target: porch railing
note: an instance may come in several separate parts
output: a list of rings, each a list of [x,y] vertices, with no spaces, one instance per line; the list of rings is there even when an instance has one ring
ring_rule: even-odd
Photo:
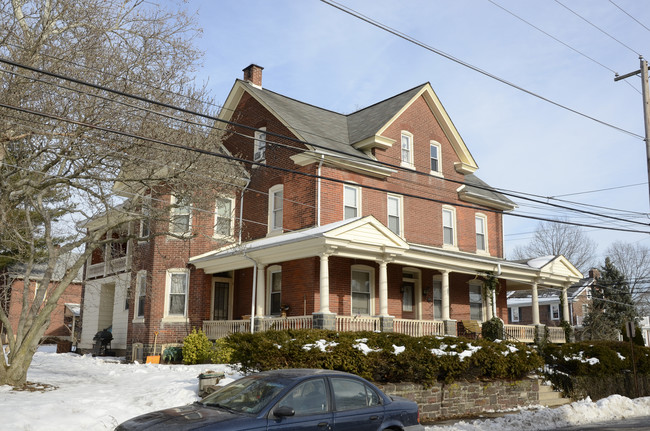
[[[261,325],[260,330],[264,331],[273,329],[274,330],[299,329],[311,329],[313,326],[313,320],[312,316],[293,316],[287,317],[260,319]]]
[[[127,269],[128,258],[125,256],[117,258],[113,259],[108,262],[102,262],[95,264],[89,265],[87,268],[87,275],[86,275],[88,279],[92,278],[105,277],[110,275],[125,272]]]
[[[250,332],[250,320],[220,320],[216,321],[203,321],[203,331],[209,339],[213,340],[225,337],[232,333],[243,332]]]
[[[528,343],[534,342],[535,338],[535,326],[529,325],[521,325],[505,324],[504,329],[507,339],[513,339],[517,341]]]
[[[411,336],[442,335],[441,336],[445,335],[444,330],[444,322],[440,321],[415,320],[403,319],[394,319],[393,325],[394,332],[405,334]]]
[[[336,330],[344,332],[363,331],[380,331],[380,322],[379,318],[366,316],[340,316],[336,315]]]
[[[553,343],[565,343],[566,339],[565,332],[563,327],[550,327],[549,325],[548,329],[548,333],[549,341]]]

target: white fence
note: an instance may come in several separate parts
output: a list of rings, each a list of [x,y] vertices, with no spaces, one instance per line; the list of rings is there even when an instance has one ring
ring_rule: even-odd
[[[535,336],[535,326],[527,325],[520,325],[504,324],[504,330],[506,335],[506,339],[514,339],[512,340],[528,343],[534,342]]]
[[[366,316],[336,316],[336,330],[344,332],[365,331],[374,331],[376,332],[380,330],[380,322],[379,318]]]
[[[444,330],[444,322],[440,321],[415,320],[405,319],[394,319],[393,324],[394,332],[405,334],[412,336],[441,335],[445,335]]]

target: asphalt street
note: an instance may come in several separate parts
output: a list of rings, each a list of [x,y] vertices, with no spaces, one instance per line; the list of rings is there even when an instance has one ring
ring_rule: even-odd
[[[631,430],[650,431],[650,416],[645,417],[629,419],[585,425],[572,427],[558,428],[553,430],[570,431],[596,431]]]

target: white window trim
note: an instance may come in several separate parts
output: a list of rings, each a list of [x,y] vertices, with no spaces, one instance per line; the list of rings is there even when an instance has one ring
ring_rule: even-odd
[[[231,239],[234,237],[235,213],[235,199],[231,197],[220,197],[215,200],[215,210],[214,223],[213,238],[219,238]],[[218,211],[218,205],[219,199],[225,200],[229,201],[231,206],[230,223],[230,228],[229,226],[230,234],[228,235],[222,235],[217,232],[217,228],[219,216]]]
[[[442,247],[445,249],[454,250],[458,251],[457,234],[457,228],[456,209],[451,206],[444,205],[442,208]],[[451,218],[453,234],[453,244],[445,244],[444,239],[444,230],[445,226],[444,221],[444,212],[448,210],[451,214]]]
[[[549,307],[550,320],[557,321],[561,320],[560,319],[560,309],[559,304],[550,304]],[[554,307],[557,311],[557,317],[554,317],[553,315],[553,311]]]
[[[413,295],[412,311],[404,310],[404,304],[402,304],[402,311],[411,312],[415,312],[415,319],[421,319],[422,313],[422,274],[420,269],[412,267],[406,267],[402,269],[402,281],[408,281],[413,282],[414,286]],[[405,276],[405,273],[415,274],[415,278],[410,278]]]
[[[431,295],[431,303],[433,318],[433,320],[442,321],[442,274],[436,274],[432,276]],[[440,288],[441,314],[437,315],[435,312],[435,291],[434,286],[435,282],[440,283]]]
[[[141,282],[142,277],[144,276],[145,284],[144,283],[145,293],[145,299],[146,297],[147,273],[146,269],[137,272],[136,279],[136,285],[134,299],[134,310],[132,323],[144,323],[145,319],[144,312],[142,316],[139,316],[140,312],[139,301],[142,287]]]
[[[233,303],[234,285],[234,281],[232,278],[228,278],[213,276],[211,282],[211,297],[210,314],[213,321],[214,319],[214,286],[215,282],[226,282],[229,284],[228,303],[228,320],[233,320]]]
[[[429,164],[430,174],[435,176],[444,177],[442,170],[442,147],[440,143],[434,140],[430,140],[430,148],[435,146],[436,148],[437,146],[438,154],[438,170],[434,171],[430,169],[431,165],[430,158],[431,160],[430,151],[429,154]]]
[[[268,235],[275,235],[283,233],[283,226],[284,224],[282,219],[282,224],[279,228],[274,228],[273,224],[274,214],[274,198],[276,193],[281,192],[283,196],[282,215],[284,220],[284,192],[282,184],[278,184],[270,188],[268,194],[268,224],[267,229]]]
[[[510,315],[512,323],[516,323],[520,322],[520,307],[510,307],[511,309]],[[517,312],[517,315],[515,320],[515,316],[513,312],[516,308]]]
[[[483,223],[483,231],[485,250],[478,249],[478,240],[476,240],[476,246],[477,246],[476,250],[477,254],[489,255],[488,229],[488,224],[487,215],[480,213],[475,213],[475,227],[476,225],[476,220],[480,219]],[[476,239],[479,233],[475,230],[475,237]]]
[[[179,208],[170,208],[170,215],[169,232],[174,236],[190,236],[192,229],[192,206],[190,203],[188,211],[189,215],[188,222],[188,227],[187,231],[183,232],[174,232],[174,225],[173,220],[175,215],[177,215],[172,213]],[[177,201],[177,197],[175,195],[171,195],[170,201],[170,205],[175,205]],[[185,214],[181,213],[180,215]]]
[[[361,210],[361,189],[360,187],[347,184],[343,184],[343,219],[347,219],[345,217],[345,211],[346,207],[345,196],[346,189],[354,190],[356,195],[356,201],[357,205],[356,207],[357,213],[356,217],[360,217],[362,213]]]
[[[387,219],[386,226],[390,229],[389,216],[390,218],[389,209],[389,201],[392,199],[397,199],[399,207],[398,209],[399,215],[398,213],[399,221],[399,236],[404,238],[404,213],[403,196],[399,195],[392,194],[388,194],[386,202],[387,204],[387,213],[386,211]]]
[[[267,268],[266,275],[266,309],[267,310],[266,315],[271,315],[271,308],[272,286],[272,280],[273,275],[278,273],[282,274],[282,267],[279,265],[274,265]],[[282,284],[281,282],[280,293],[280,297],[282,298]],[[282,299],[280,305],[282,306]]]
[[[400,166],[411,169],[415,169],[414,162],[414,139],[413,134],[407,131],[402,130],[400,136]],[[402,137],[405,136],[409,138],[409,160],[403,160],[402,153]]]
[[[164,312],[162,322],[181,323],[188,323],[189,320],[187,312],[188,308],[189,290],[189,270],[185,268],[170,268],[166,270]],[[187,285],[185,301],[185,309],[183,315],[169,315],[169,303],[171,284],[171,280],[172,274],[185,274]]]
[[[369,307],[369,315],[372,316],[376,314],[375,309],[375,270],[373,267],[365,265],[352,265],[350,272],[350,280],[352,280],[352,272],[364,272],[369,273],[370,290]],[[350,282],[350,305],[351,309],[350,311],[350,315],[355,316],[352,312],[352,286]]]
[[[151,233],[151,222],[150,218],[151,212],[152,198],[150,194],[143,196],[142,201],[141,213],[142,213],[144,218],[139,221],[138,235],[142,238],[144,237],[145,225],[149,231],[148,235],[152,234]],[[145,242],[145,239],[140,239],[139,242]]]
[[[261,127],[254,132],[254,140],[253,157],[253,161],[261,163],[265,163],[266,159],[266,155],[267,147],[268,143],[266,137],[266,127]],[[256,157],[258,153],[261,146],[260,142],[264,141],[264,151],[261,157]]]
[[[481,298],[481,312],[482,318],[478,322],[483,322],[487,315],[487,305],[486,303],[490,301],[486,299],[483,294],[483,282],[479,280],[472,280],[467,284],[469,284],[468,289],[468,295],[472,285],[473,286],[478,286]],[[470,319],[471,317],[471,302],[470,304]]]

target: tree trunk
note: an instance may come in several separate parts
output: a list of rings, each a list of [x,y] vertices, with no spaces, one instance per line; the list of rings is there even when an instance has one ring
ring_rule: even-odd
[[[38,343],[34,346],[23,349],[19,349],[15,355],[10,352],[8,356],[10,361],[9,366],[3,356],[2,361],[2,367],[0,367],[0,385],[7,385],[18,388],[23,388],[27,380],[27,372],[32,361],[33,355],[37,349]]]

